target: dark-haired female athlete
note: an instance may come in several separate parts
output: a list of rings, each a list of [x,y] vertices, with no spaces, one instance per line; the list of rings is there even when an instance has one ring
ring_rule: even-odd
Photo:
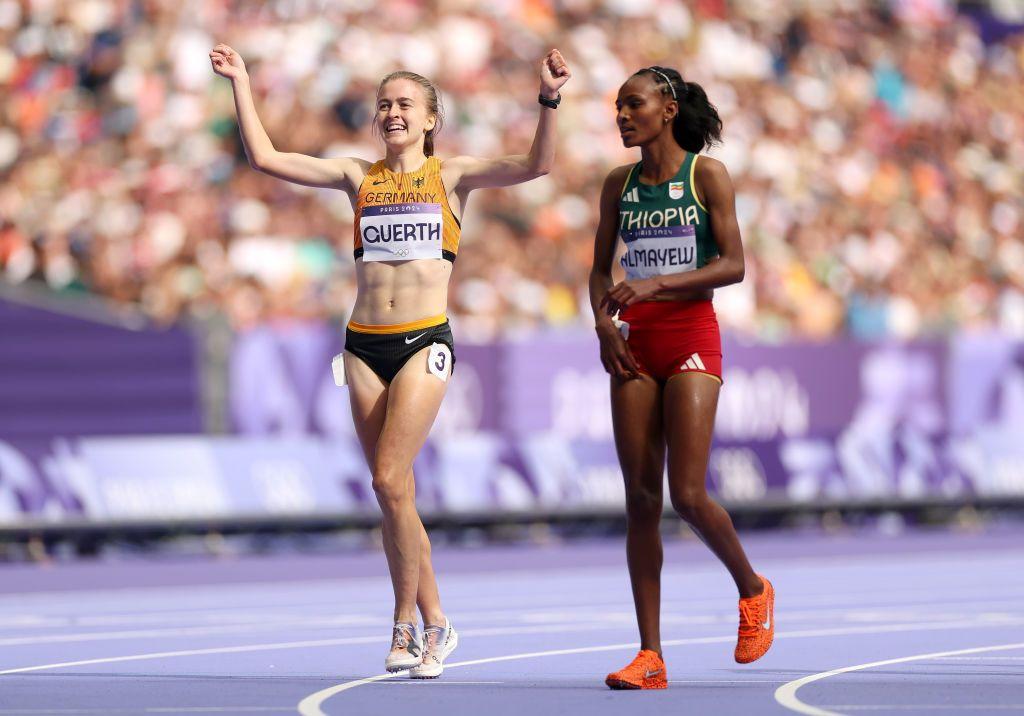
[[[243,59],[223,43],[209,53],[215,73],[231,79],[243,143],[251,165],[262,172],[301,185],[338,188],[348,193],[355,211],[355,265],[358,293],[347,332],[343,363],[355,426],[372,474],[373,488],[383,513],[384,546],[395,594],[392,646],[385,663],[387,671],[410,669],[414,678],[434,678],[442,673],[444,659],[457,645],[457,635],[442,610],[430,556],[430,544],[416,509],[413,460],[423,445],[440,406],[455,359],[452,334],[446,317],[447,289],[460,238],[460,219],[472,189],[513,185],[547,174],[554,161],[559,90],[572,75],[560,53],[553,49],[540,66],[540,117],[530,154],[491,159],[462,156],[441,161],[433,155],[433,140],[443,119],[437,92],[430,81],[412,72],[394,72],[383,79],[377,91],[374,130],[384,139],[385,157],[376,163],[354,158],[326,159],[276,151],[257,116]],[[417,606],[426,625],[422,637],[418,629]]]
[[[744,261],[731,181],[722,162],[697,154],[721,137],[721,121],[702,88],[670,68],[652,67],[638,71],[621,86],[616,102],[618,126],[624,145],[641,149],[641,162],[613,169],[603,185],[590,288],[603,365],[611,375],[611,398],[616,446],[625,481],[627,513],[627,558],[642,647],[630,665],[606,677],[610,688],[667,688],[660,638],[660,576],[663,558],[659,528],[666,457],[671,503],[729,570],[739,591],[740,625],[734,659],[742,664],[756,660],[770,648],[774,632],[772,584],[751,569],[728,514],[706,494],[705,479],[722,373],[720,333],[711,300],[713,289],[742,281]],[[627,279],[613,287],[611,271],[618,238],[626,245],[621,260]]]

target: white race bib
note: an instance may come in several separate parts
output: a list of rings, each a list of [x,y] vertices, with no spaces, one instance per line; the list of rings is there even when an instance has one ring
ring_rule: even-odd
[[[450,350],[446,344],[438,343],[433,343],[430,348],[427,360],[428,371],[443,382],[447,382],[447,378],[451,371],[452,356]]]
[[[626,272],[628,280],[642,279],[694,270],[697,266],[695,225],[683,225],[682,226],[648,227],[621,231],[620,235],[626,246],[626,251],[620,261]]]
[[[442,259],[442,244],[443,224],[442,209],[440,203],[406,203],[364,207],[360,219],[360,232],[364,261],[399,261],[417,259]]]

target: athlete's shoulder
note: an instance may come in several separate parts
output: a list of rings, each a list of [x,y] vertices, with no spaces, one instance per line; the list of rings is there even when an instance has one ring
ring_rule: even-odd
[[[361,202],[363,194],[367,191],[372,189],[374,179],[379,183],[384,177],[384,163],[383,159],[372,162],[360,159],[358,162],[361,170],[358,181],[352,183],[356,190],[354,197]]]
[[[631,171],[637,165],[634,163],[618,166],[610,171],[606,178],[606,184],[611,184],[618,182],[620,186],[624,182],[625,182]]]
[[[373,162],[366,161],[365,173],[368,175],[376,175],[384,173],[385,169],[385,164],[383,159],[380,159]]]
[[[635,164],[628,164],[616,167],[610,171],[605,180],[602,193],[607,194],[613,193],[617,196],[621,193]]]
[[[619,202],[622,193],[625,187],[630,171],[634,165],[630,164],[617,167],[611,170],[607,176],[603,184],[600,198],[602,211],[614,211]]]
[[[438,160],[440,169],[447,171],[451,171],[462,172],[481,161],[480,158],[467,155],[458,155]]]
[[[718,160],[704,155],[699,155],[699,160],[695,158],[693,190],[698,202],[706,211],[712,206],[725,207],[731,204],[735,197],[735,190],[725,164]]]
[[[364,176],[369,173],[372,168],[376,166],[376,163],[359,158],[351,157],[336,157],[328,160],[335,162],[339,168],[352,170]]]
[[[728,180],[729,176],[728,171],[724,163],[717,159],[701,154],[694,156],[694,175],[699,180],[706,180],[724,179]]]

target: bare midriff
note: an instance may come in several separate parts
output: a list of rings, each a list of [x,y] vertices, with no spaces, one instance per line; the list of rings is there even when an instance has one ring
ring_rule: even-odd
[[[389,325],[407,323],[445,313],[447,306],[448,285],[454,264],[444,259],[424,259],[388,262],[364,262],[361,257],[355,261],[358,292],[351,320],[365,325]]]
[[[686,302],[712,300],[714,292],[712,289],[699,289],[697,290],[686,290],[675,292],[665,292],[651,299],[657,301],[679,301]]]

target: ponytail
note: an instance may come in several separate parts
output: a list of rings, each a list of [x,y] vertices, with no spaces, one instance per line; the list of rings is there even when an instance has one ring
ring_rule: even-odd
[[[654,81],[661,87],[662,93],[671,97],[678,103],[679,110],[673,121],[673,137],[682,148],[691,153],[698,153],[705,148],[721,142],[722,122],[715,107],[710,102],[702,86],[694,82],[686,82],[677,70],[670,68],[655,66],[640,70],[636,74],[649,73]]]

